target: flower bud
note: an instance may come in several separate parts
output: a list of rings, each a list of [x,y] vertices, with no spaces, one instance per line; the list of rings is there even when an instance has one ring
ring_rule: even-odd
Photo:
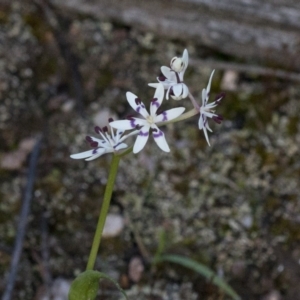
[[[183,83],[180,83],[173,86],[172,87],[170,91],[170,96],[175,100],[179,100],[183,99],[187,97],[189,93],[189,90],[187,86]]]
[[[171,69],[176,72],[180,72],[184,70],[185,66],[185,64],[183,60],[182,59],[182,58],[175,57],[171,60],[170,65]]]

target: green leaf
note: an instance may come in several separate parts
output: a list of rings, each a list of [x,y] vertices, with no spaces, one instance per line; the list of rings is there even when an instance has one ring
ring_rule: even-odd
[[[157,257],[158,259],[164,251],[166,246],[166,232],[164,229],[159,232],[159,241],[157,250],[155,254],[154,261]]]
[[[153,262],[155,264],[162,262],[171,262],[183,266],[196,272],[204,276],[205,277],[221,289],[235,300],[237,300],[241,299],[235,291],[224,281],[220,278],[210,269],[204,265],[184,256],[176,255],[170,255],[166,254],[155,258]]]
[[[77,277],[72,283],[70,288],[69,295],[69,300],[95,300],[97,295],[97,292],[99,288],[99,282],[101,278],[107,279],[113,282],[115,285],[124,296],[127,300],[128,300],[128,298],[126,294],[116,281],[107,275],[103,273],[96,271],[92,270],[88,270],[77,276]]]

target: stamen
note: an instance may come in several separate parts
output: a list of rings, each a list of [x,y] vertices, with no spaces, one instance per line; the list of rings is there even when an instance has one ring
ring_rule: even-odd
[[[161,81],[165,81],[166,79],[167,78],[163,75],[162,75],[158,77],[158,80]]]
[[[93,141],[93,140],[90,136],[86,136],[86,138],[85,138],[88,143],[89,141],[89,143]]]
[[[223,92],[219,93],[221,94],[216,95],[215,100],[217,104],[221,102],[221,101],[225,96],[226,94]]]
[[[220,115],[216,115],[218,116],[213,116],[212,118],[216,123],[221,124],[221,122],[223,119],[224,118]]]
[[[100,127],[98,126],[97,125],[94,129],[97,134],[100,134],[101,130],[102,131]]]
[[[98,142],[93,141],[93,142],[90,143],[90,146],[93,148],[97,148],[98,146]]]
[[[103,132],[106,132],[104,133],[108,132],[108,128],[109,127],[105,126],[102,128]]]
[[[109,123],[114,121],[114,119],[113,118],[109,118],[108,121]]]

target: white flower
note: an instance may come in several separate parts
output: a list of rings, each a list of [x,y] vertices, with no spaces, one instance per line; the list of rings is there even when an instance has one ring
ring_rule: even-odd
[[[183,77],[188,65],[188,61],[189,57],[188,56],[188,52],[186,48],[183,53],[182,57],[179,58],[177,57],[172,58],[170,64],[171,69],[179,74],[180,80],[183,81]]]
[[[97,126],[95,128],[95,132],[103,138],[97,138],[90,136],[86,136],[86,140],[90,145],[94,149],[79,153],[69,156],[74,159],[85,159],[86,161],[90,161],[95,159],[107,153],[114,153],[120,150],[124,149],[128,147],[123,141],[128,137],[134,134],[136,134],[139,132],[137,130],[130,133],[131,134],[123,135],[124,131],[119,129],[115,132],[112,127],[110,135],[107,127],[101,128]],[[112,122],[112,118],[108,121]]]
[[[210,146],[207,131],[208,130],[212,132],[211,128],[209,127],[207,118],[212,118],[215,122],[220,124],[223,119],[222,115],[215,114],[213,108],[217,106],[224,97],[224,93],[217,96],[215,101],[209,104],[208,104],[210,88],[211,88],[211,83],[214,72],[214,69],[213,72],[212,72],[208,83],[207,88],[202,90],[202,106],[199,108],[200,116],[198,124],[200,130],[202,130],[203,129],[205,137],[209,146]]]
[[[181,58],[175,57],[171,60],[170,67],[162,66],[161,69],[163,76],[157,77],[158,82],[163,84],[165,90],[167,90],[166,97],[167,101],[169,99],[169,95],[175,100],[179,100],[183,99],[187,97],[189,93],[189,89],[183,81],[184,74],[188,65],[188,51],[185,49]],[[157,89],[158,83],[149,83],[148,85]]]
[[[174,108],[163,112],[157,115],[157,110],[160,106],[163,100],[164,94],[164,88],[162,84],[158,84],[158,86],[155,92],[154,97],[150,105],[150,115],[147,111],[144,104],[137,96],[130,92],[126,93],[127,100],[132,108],[141,115],[142,115],[144,119],[137,118],[133,117],[129,117],[128,120],[115,121],[110,123],[112,127],[125,130],[138,129],[139,133],[135,142],[133,149],[133,153],[137,153],[143,149],[149,137],[150,128],[155,141],[159,147],[159,148],[168,153],[170,150],[165,138],[164,133],[158,128],[157,123],[166,121],[174,119],[181,115],[185,109],[184,107]]]

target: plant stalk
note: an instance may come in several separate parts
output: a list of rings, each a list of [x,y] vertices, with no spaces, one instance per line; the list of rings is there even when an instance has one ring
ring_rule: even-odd
[[[104,195],[104,197],[100,213],[96,230],[93,242],[88,261],[87,265],[86,270],[93,270],[95,263],[100,244],[103,230],[105,223],[108,211],[110,204],[111,198],[116,177],[118,169],[119,164],[121,157],[116,155],[113,155],[107,183]]]

